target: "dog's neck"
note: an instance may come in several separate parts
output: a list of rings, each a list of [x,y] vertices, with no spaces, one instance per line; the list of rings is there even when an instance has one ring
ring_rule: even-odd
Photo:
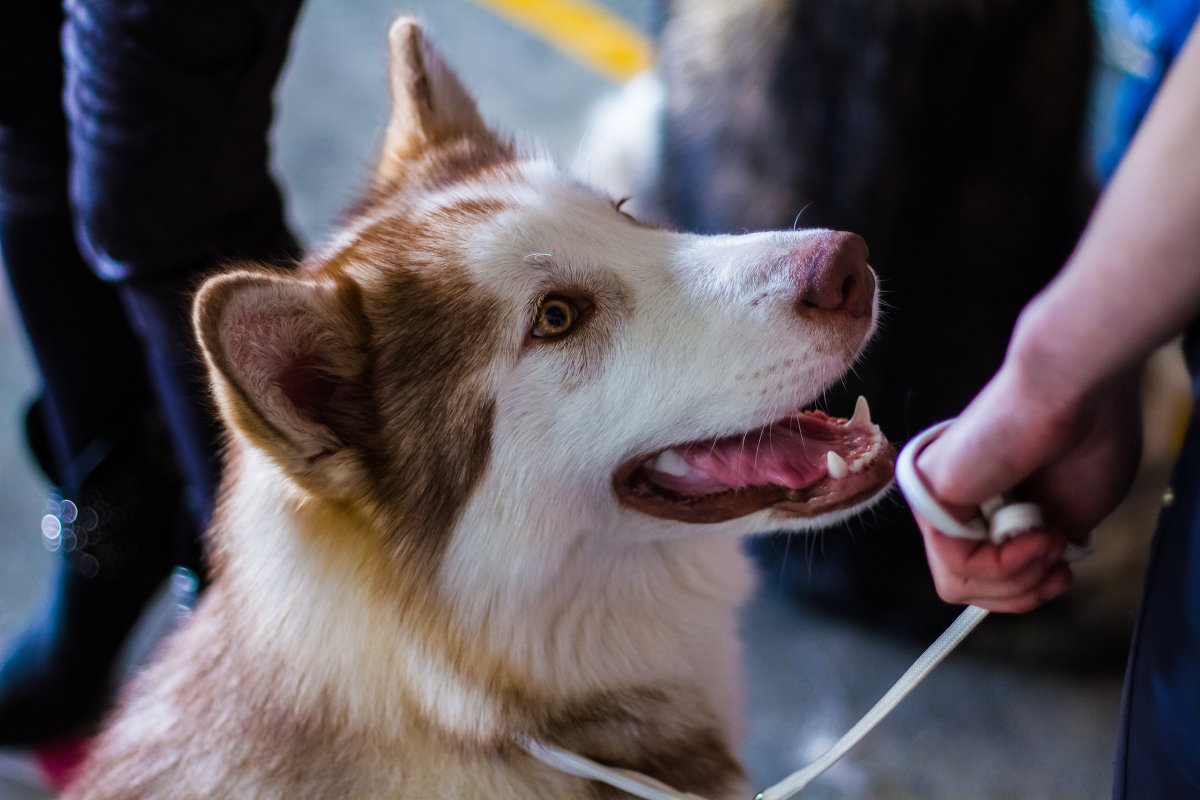
[[[751,582],[736,541],[714,538],[611,547],[573,546],[551,552],[544,564],[471,548],[482,541],[504,542],[506,531],[471,528],[466,546],[450,546],[433,582],[412,585],[407,576],[424,573],[381,555],[381,533],[363,513],[295,491],[268,459],[247,448],[239,453],[221,519],[238,520],[238,528],[217,529],[219,577],[254,626],[256,639],[305,673],[295,683],[336,698],[351,719],[402,738],[413,724],[430,727],[464,747],[501,748],[516,735],[533,735],[611,762],[642,768],[676,750],[715,753],[706,763],[705,781],[722,772],[735,781],[740,774],[728,751],[738,732],[736,609]]]

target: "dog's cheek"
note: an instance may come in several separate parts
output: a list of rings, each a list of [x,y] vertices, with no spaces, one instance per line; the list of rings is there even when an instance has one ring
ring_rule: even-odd
[[[437,562],[450,531],[487,466],[491,456],[496,399],[490,380],[498,341],[502,341],[496,305],[485,293],[464,291],[462,279],[453,284],[452,277],[397,271],[378,284],[366,303],[377,334],[368,382],[378,423],[370,438],[366,456],[372,484],[378,488],[377,504],[394,518],[393,530],[410,529],[400,546],[424,562]],[[420,520],[419,535],[412,532],[411,520]]]

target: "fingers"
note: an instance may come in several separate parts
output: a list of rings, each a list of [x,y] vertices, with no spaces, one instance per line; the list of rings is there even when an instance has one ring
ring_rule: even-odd
[[[923,533],[932,575],[939,595],[948,602],[975,605],[993,611],[1016,613],[1029,611],[1064,592],[1071,583],[1071,570],[1063,560],[1067,542],[1061,534],[1043,530],[1027,532],[1001,545],[945,536],[918,515],[917,520]]]

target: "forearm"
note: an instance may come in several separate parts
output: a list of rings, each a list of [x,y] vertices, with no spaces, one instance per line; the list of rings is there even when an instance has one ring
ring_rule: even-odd
[[[1062,272],[1026,310],[1015,332],[1009,358],[1022,369],[1039,373],[1047,391],[1077,395],[1055,398],[1069,404],[1135,368],[1157,347],[1179,334],[1200,310],[1200,36],[1192,34],[1096,210],[1078,247]]]

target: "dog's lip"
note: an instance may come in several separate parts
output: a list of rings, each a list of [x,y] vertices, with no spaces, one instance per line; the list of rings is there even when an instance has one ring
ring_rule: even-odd
[[[895,450],[871,420],[862,398],[851,419],[829,417],[821,412],[801,411],[747,433],[684,443],[631,458],[620,465],[613,475],[614,490],[622,503],[645,514],[678,521],[702,523],[722,522],[769,508],[776,516],[810,518],[855,506],[883,490],[891,481]],[[786,437],[791,440],[774,446],[783,456],[773,453],[763,456],[757,442],[765,437]],[[722,465],[722,451],[733,461],[755,462],[752,466]],[[681,476],[659,471],[653,467],[667,468],[678,463]],[[755,474],[750,482],[740,472],[747,470]],[[745,443],[755,444],[753,453],[745,448]],[[711,466],[717,479],[704,471]],[[663,453],[669,456],[664,467]]]

